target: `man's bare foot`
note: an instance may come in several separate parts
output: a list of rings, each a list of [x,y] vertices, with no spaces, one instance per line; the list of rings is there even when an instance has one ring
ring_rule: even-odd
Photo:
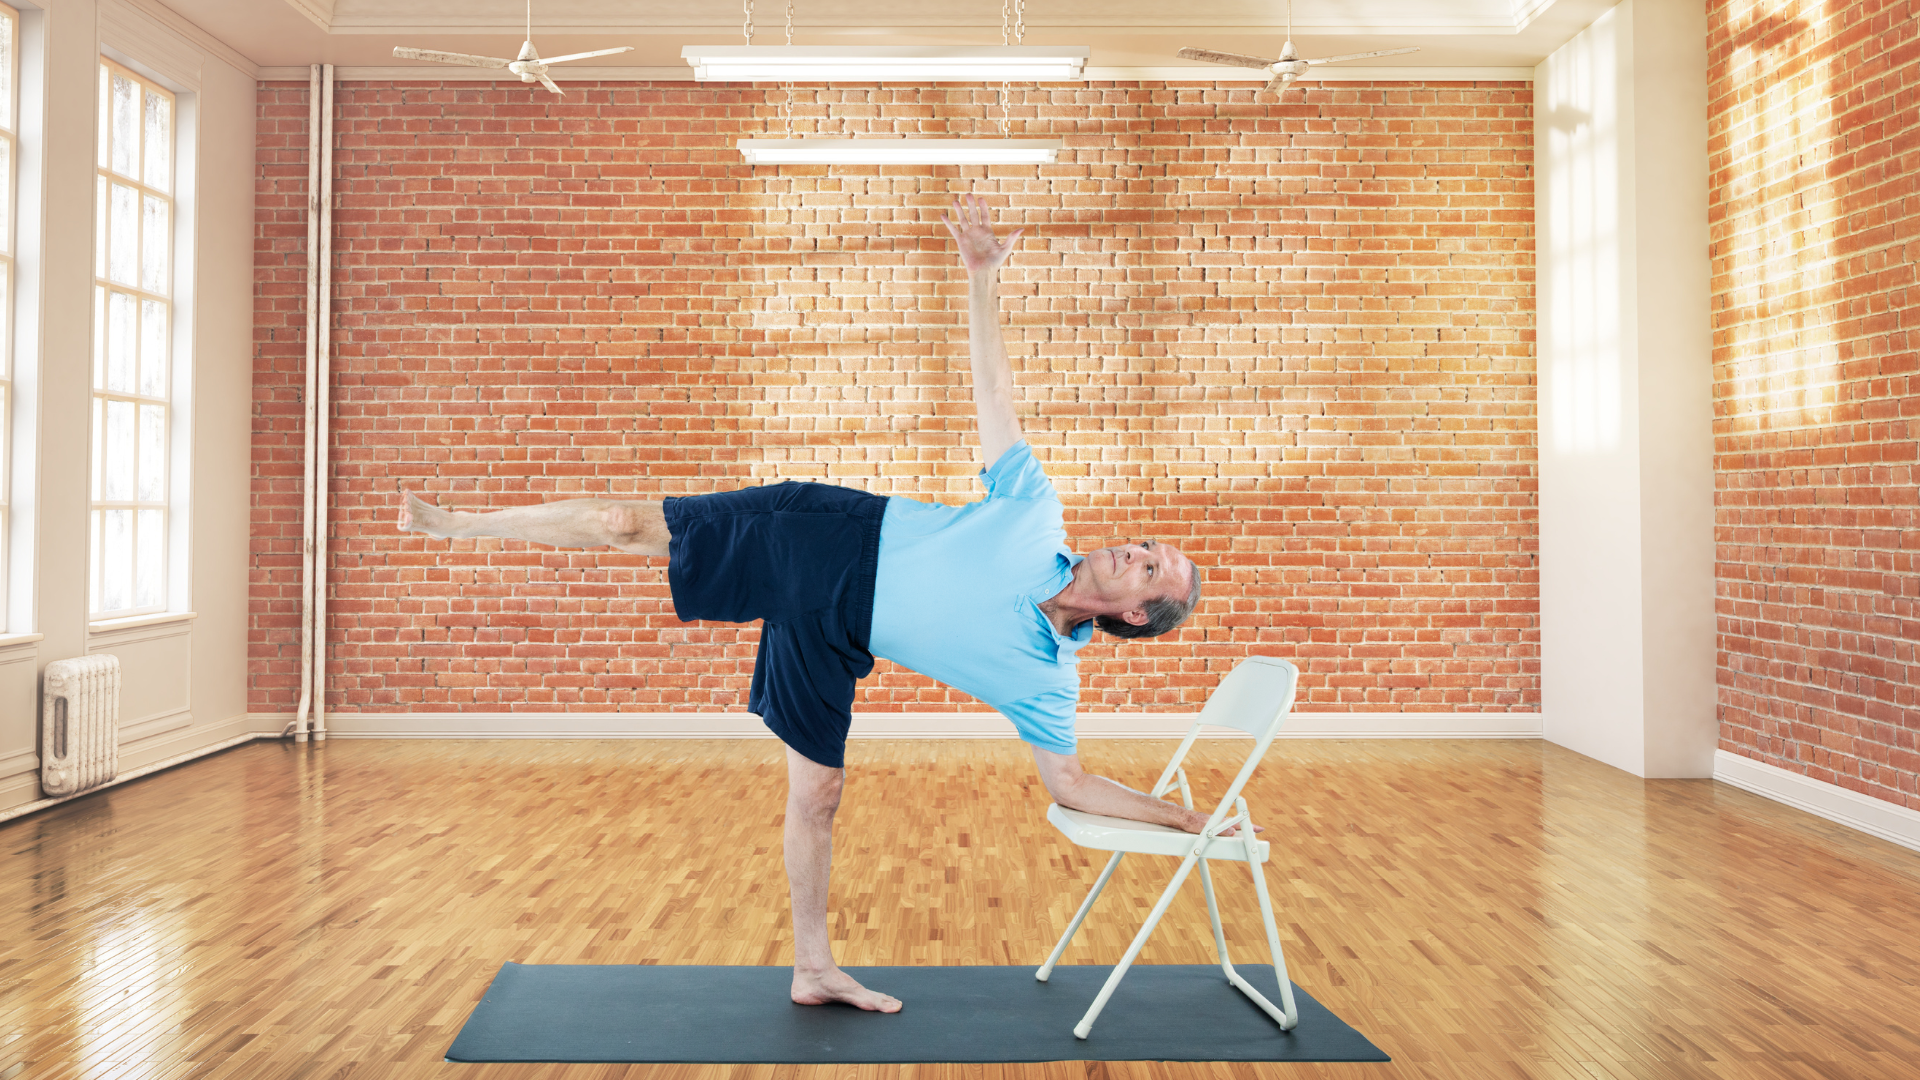
[[[401,532],[417,532],[439,538],[453,536],[457,530],[453,520],[456,515],[428,504],[408,490],[402,488],[403,501],[396,524]]]
[[[807,972],[796,967],[792,984],[791,997],[796,1004],[817,1005],[832,1002],[843,1002],[865,1010],[892,1013],[902,1010],[902,1002],[888,995],[867,989],[835,966],[821,972]]]

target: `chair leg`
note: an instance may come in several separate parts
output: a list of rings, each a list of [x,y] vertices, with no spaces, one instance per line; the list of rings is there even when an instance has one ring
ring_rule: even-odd
[[[1115,967],[1087,1012],[1073,1030],[1077,1038],[1087,1039],[1093,1024],[1164,914],[1198,859],[1197,853],[1187,855],[1120,961]]]
[[[1071,920],[1064,933],[1045,962],[1036,972],[1037,981],[1046,982],[1060,957],[1068,945],[1120,863],[1124,853],[1116,851],[1098,877],[1089,893]]]
[[[1216,946],[1216,952],[1224,972],[1231,982],[1234,972],[1225,941],[1222,922],[1219,914],[1207,859],[1201,858],[1198,868],[1200,873],[1208,912]]]
[[[1277,931],[1277,927],[1263,870],[1256,857],[1254,843],[1247,843],[1247,863],[1253,878],[1284,1010],[1278,1010],[1268,1001],[1243,980],[1235,979],[1235,985],[1250,997],[1278,1022],[1283,1030],[1291,1030],[1298,1024],[1298,1014]],[[1245,826],[1251,835],[1251,820]],[[1241,807],[1242,813],[1246,810],[1243,801]]]

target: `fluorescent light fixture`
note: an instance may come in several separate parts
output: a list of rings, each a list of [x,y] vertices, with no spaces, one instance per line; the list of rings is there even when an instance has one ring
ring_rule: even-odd
[[[685,46],[681,54],[694,69],[696,81],[757,82],[884,82],[1081,81],[1090,49],[1082,47],[1028,46],[930,47],[855,46],[846,47],[753,46]]]
[[[916,165],[1039,164],[1055,162],[1063,141],[968,138],[903,139],[876,137],[872,138],[740,139],[736,145],[749,165],[808,164]]]

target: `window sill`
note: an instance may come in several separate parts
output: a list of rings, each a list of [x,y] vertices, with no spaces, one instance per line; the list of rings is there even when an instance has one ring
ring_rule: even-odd
[[[0,634],[0,652],[30,645],[41,641],[45,635],[34,633],[22,633],[20,634]]]
[[[95,635],[142,628],[177,622],[194,620],[198,616],[193,612],[161,612],[144,615],[118,619],[96,621],[89,623],[89,633]]]

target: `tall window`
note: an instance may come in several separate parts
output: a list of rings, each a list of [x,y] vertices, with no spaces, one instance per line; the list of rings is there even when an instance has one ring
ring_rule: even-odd
[[[94,619],[134,616],[166,609],[172,287],[173,94],[118,64],[103,59],[100,67],[96,204],[91,507],[91,606]]]
[[[16,138],[18,128],[17,81],[16,77],[20,19],[17,10],[0,3],[0,634],[7,631],[8,540],[10,533],[11,421],[13,404],[13,355],[12,340],[14,223]]]

